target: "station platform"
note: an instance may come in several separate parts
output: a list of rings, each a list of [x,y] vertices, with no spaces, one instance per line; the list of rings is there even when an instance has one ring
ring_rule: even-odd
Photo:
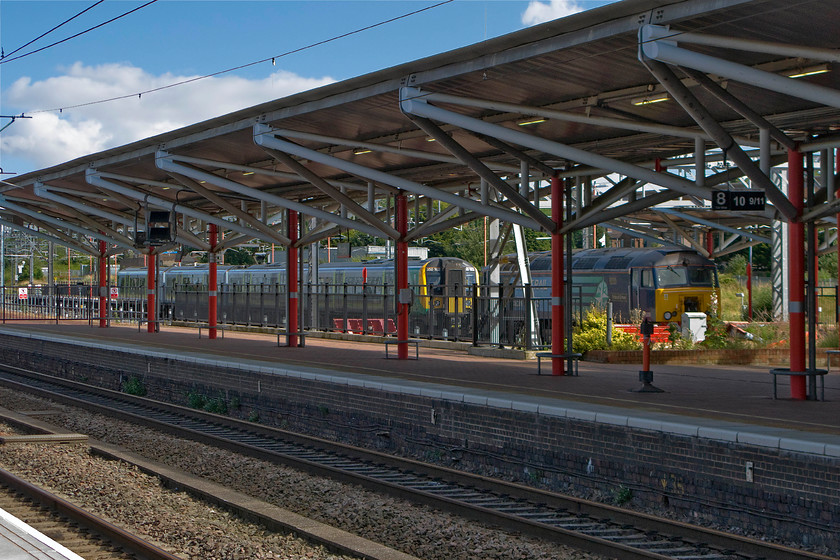
[[[85,560],[80,556],[74,553],[10,514],[4,510],[0,509],[0,557],[4,560]]]
[[[537,375],[537,361],[473,356],[461,350],[420,347],[418,360],[386,359],[385,344],[306,337],[305,347],[290,348],[277,345],[277,335],[227,330],[223,338],[210,339],[193,328],[161,326],[159,333],[149,333],[135,325],[100,328],[84,323],[41,324],[30,322],[8,323],[0,327],[0,333],[73,341],[83,346],[98,345],[221,363],[236,363],[237,367],[276,368],[284,373],[300,372],[332,379],[353,379],[355,383],[387,383],[389,387],[405,387],[505,408],[562,409],[573,417],[645,427],[811,453],[840,458],[840,370],[825,375],[825,401],[791,400],[787,377],[778,379],[778,399],[773,399],[773,377],[768,366],[677,365],[653,365],[654,383],[663,393],[638,393],[640,365],[579,362],[579,377]]]

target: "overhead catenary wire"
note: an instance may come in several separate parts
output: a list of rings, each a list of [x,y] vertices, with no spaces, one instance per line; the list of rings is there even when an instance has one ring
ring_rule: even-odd
[[[456,0],[444,0],[435,4],[397,16],[310,44],[259,60],[207,74],[190,78],[162,86],[146,90],[99,100],[67,106],[31,111],[27,111],[28,115],[51,112],[62,112],[66,110],[106,103],[135,97],[140,98],[144,95],[184,85],[268,62],[275,64],[277,59],[285,57],[326,44],[379,27],[453,2]]]
[[[4,59],[16,53],[39,40],[73,20],[87,12],[105,1],[106,0],[99,0],[95,3],[55,26],[54,27],[7,54],[0,54],[0,60]]]
[[[27,52],[17,56],[9,58],[8,56],[0,61],[0,65],[8,63],[42,51],[66,42],[104,26],[131,14],[159,1],[157,0],[150,0],[144,4],[113,18],[68,37],[32,51]]]

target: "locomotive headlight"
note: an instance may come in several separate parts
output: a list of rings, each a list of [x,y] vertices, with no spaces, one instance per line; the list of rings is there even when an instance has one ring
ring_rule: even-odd
[[[672,315],[672,313],[670,312],[665,312],[663,316],[666,321],[671,319]]]

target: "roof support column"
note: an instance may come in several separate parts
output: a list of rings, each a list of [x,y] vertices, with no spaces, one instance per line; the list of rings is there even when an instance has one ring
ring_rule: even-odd
[[[790,365],[790,372],[804,372],[806,367],[804,296],[804,224],[800,221],[791,221],[788,226],[788,243],[790,254],[789,273]],[[788,172],[789,198],[800,215],[803,208],[804,180],[803,158],[801,153],[794,150],[788,150]],[[806,399],[806,381],[804,376],[790,376],[791,398],[801,400]]]
[[[155,296],[156,284],[156,257],[153,245],[149,250],[147,266],[147,332],[152,333],[156,332],[156,300]]]
[[[410,305],[410,292],[408,282],[408,250],[406,238],[408,226],[407,197],[401,190],[395,198],[395,225],[400,237],[396,240],[396,277],[398,301],[397,330],[398,345],[397,355],[400,360],[408,359],[408,340]]]
[[[560,231],[562,224],[563,190],[562,180],[554,175],[551,179],[551,217],[556,226],[551,236],[552,275],[551,292],[552,340],[551,353],[556,356],[564,354],[565,327],[564,322],[565,318],[564,299],[565,288],[564,283],[564,236]],[[561,376],[565,374],[563,358],[552,357],[552,375]]]
[[[107,287],[106,283],[107,277],[107,246],[105,240],[99,240],[99,255],[98,259],[99,271],[99,327],[103,328],[107,327],[107,321],[108,309],[106,297],[107,293]]]
[[[208,225],[209,243],[210,249],[208,253],[209,267],[208,290],[208,317],[209,339],[217,339],[217,297],[218,293],[217,262],[217,256],[216,252],[218,243],[218,232],[217,225],[212,223]]]
[[[286,269],[287,273],[287,323],[286,328],[287,334],[287,345],[290,347],[298,347],[298,341],[299,306],[298,299],[298,249],[296,245],[298,238],[298,212],[290,209],[287,215],[287,235],[291,242],[287,250],[287,265]]]

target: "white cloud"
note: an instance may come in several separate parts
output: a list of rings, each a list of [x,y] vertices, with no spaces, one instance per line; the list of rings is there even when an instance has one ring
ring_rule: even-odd
[[[529,4],[522,16],[522,23],[527,26],[534,25],[563,17],[583,11],[585,8],[578,4],[573,0],[552,0],[548,3],[532,0]]]
[[[0,144],[5,159],[32,165],[32,169],[15,169],[20,172],[46,167],[265,102],[333,82],[329,77],[307,78],[285,71],[278,71],[263,79],[251,80],[233,76],[215,77],[137,97],[56,112],[37,113],[36,110],[70,106],[108,98],[133,94],[193,78],[171,74],[153,75],[129,64],[107,64],[89,67],[77,62],[61,75],[35,82],[28,78],[19,78],[3,94],[3,105],[17,108],[32,115],[32,119],[20,119],[4,132]]]

